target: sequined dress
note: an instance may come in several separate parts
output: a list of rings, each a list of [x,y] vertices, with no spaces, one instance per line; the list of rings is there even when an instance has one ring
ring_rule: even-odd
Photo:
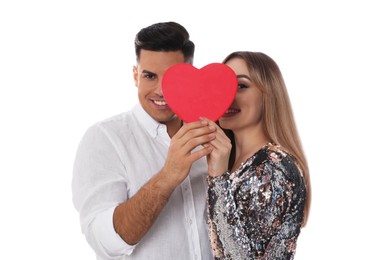
[[[210,239],[215,259],[229,259],[236,260],[245,259],[276,260],[293,259],[303,217],[306,192],[304,181],[299,169],[292,157],[276,145],[267,144],[251,157],[246,160],[238,169],[231,173],[227,172],[221,176],[208,178],[209,185],[208,194],[208,222]]]

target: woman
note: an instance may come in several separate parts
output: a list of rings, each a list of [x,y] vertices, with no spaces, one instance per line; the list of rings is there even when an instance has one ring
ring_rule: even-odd
[[[212,127],[217,128],[217,138],[211,142],[214,151],[208,156],[209,169],[208,210],[208,220],[211,242],[215,259],[293,259],[300,230],[307,222],[310,204],[310,181],[308,167],[294,120],[291,106],[282,75],[276,63],[267,55],[257,52],[235,52],[226,57],[224,63],[235,71],[238,79],[238,90],[234,101],[231,106],[219,120],[219,125],[224,129],[228,129],[232,135],[231,141],[216,124],[206,119]]]

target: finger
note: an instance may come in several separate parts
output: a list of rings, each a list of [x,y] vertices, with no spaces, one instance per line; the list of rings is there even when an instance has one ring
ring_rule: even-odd
[[[213,146],[213,147],[218,149],[223,147],[225,143],[222,141],[216,138],[214,140],[210,141],[210,143],[209,144]]]
[[[190,138],[183,146],[185,153],[189,153],[195,148],[198,146],[202,145],[204,146],[205,144],[207,149],[208,147],[207,143],[208,144],[213,140],[215,139],[215,133],[208,133],[210,134],[206,134],[196,137]],[[184,136],[183,138],[185,138]]]
[[[216,125],[216,129],[217,129],[215,133],[216,133],[216,137],[215,139],[222,143],[226,143],[231,144],[231,140],[230,139],[220,127]]]
[[[207,140],[205,141],[210,141],[215,138],[215,133],[216,129],[207,125],[202,127],[189,129],[185,134],[181,136],[179,140],[180,144],[184,146],[185,145],[190,142],[192,146],[194,142],[191,142],[192,140],[203,137]],[[198,145],[203,143],[201,143],[197,142]],[[205,142],[202,138],[203,142]]]
[[[210,141],[210,145],[214,147],[214,149],[222,151],[230,151],[231,149],[231,145],[230,140],[226,141],[227,140],[223,140],[216,138],[214,140]]]
[[[193,152],[189,155],[189,160],[192,162],[194,162],[205,156],[209,155],[212,151],[213,150],[212,146],[207,146],[209,147],[205,147]]]
[[[200,117],[200,121],[204,121],[208,123],[207,124],[211,126],[216,128],[217,132],[218,132],[226,136],[226,135],[222,129],[218,124],[211,120],[205,117]]]
[[[216,148],[220,149],[222,148],[226,148],[230,149],[231,144],[231,140],[230,139],[225,133],[216,123],[209,119],[204,117],[200,117],[200,120],[206,122],[213,130],[215,127],[216,131],[216,138],[212,141],[209,143],[215,147]]]
[[[193,122],[184,124],[183,125],[175,135],[174,137],[179,139],[183,137],[187,132],[193,129],[201,128],[207,126],[207,121],[197,121]]]

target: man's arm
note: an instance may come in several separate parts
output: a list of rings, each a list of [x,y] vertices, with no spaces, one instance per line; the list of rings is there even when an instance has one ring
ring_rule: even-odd
[[[188,176],[192,163],[209,154],[213,150],[211,146],[205,147],[195,152],[192,150],[198,146],[209,142],[215,138],[214,130],[216,130],[214,126],[209,127],[206,121],[185,124],[172,139],[170,145],[166,162],[162,170],[146,183],[133,197],[116,207],[113,218],[115,231],[129,244],[133,245],[139,242],[153,224],[163,208],[166,204],[175,188]]]

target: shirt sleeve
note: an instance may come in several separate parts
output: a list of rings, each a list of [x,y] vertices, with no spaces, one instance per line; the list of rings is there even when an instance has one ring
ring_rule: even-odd
[[[134,248],[123,241],[119,235],[115,232],[113,224],[113,213],[116,206],[128,199],[127,186],[125,176],[125,168],[120,158],[120,154],[116,148],[114,135],[110,134],[101,125],[97,124],[88,129],[81,141],[77,151],[74,164],[72,184],[73,202],[80,215],[80,220],[82,232],[95,253],[103,259],[119,259],[121,256],[130,254]]]

